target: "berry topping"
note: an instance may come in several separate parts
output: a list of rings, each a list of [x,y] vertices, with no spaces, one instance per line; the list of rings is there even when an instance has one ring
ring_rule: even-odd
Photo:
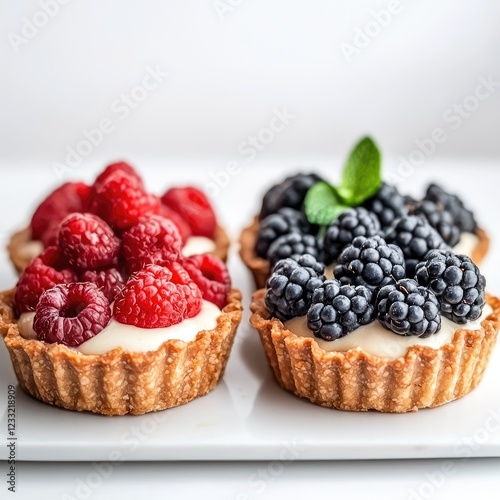
[[[132,166],[127,163],[122,161],[123,162],[118,162],[108,165],[103,171],[96,179],[94,185],[100,185],[104,183],[112,174],[118,171],[126,174],[132,177],[135,177],[142,185],[142,180],[140,176],[136,170]]]
[[[144,188],[141,181],[121,170],[117,170],[111,174],[101,183],[95,185],[93,192],[89,211],[97,215],[103,219],[115,230],[125,230],[137,224],[142,216],[146,214],[158,213],[160,209],[160,203],[158,198],[147,193]]]
[[[188,224],[194,236],[204,236],[213,239],[215,235],[216,227],[216,219],[215,214],[211,205],[204,193],[198,189],[193,187],[187,187],[183,188],[171,188],[161,197],[161,202],[168,207],[182,216]]]
[[[114,317],[118,322],[148,329],[166,327],[180,323],[185,317],[188,305],[183,288],[172,282],[173,273],[168,268],[155,265],[149,265],[133,275],[128,281],[125,286],[116,297],[114,304]]]
[[[188,257],[183,264],[193,281],[197,284],[200,289],[204,299],[213,303],[222,309],[227,303],[227,295],[231,288],[231,280],[227,269],[223,261],[211,254],[202,254]]]
[[[328,341],[335,340],[344,336],[361,326],[370,323],[374,318],[374,308],[372,304],[372,292],[364,286],[341,285],[339,281],[335,279],[326,281],[313,292],[312,303],[307,313],[307,324],[315,336]]]
[[[345,246],[353,241],[355,237],[359,236],[370,237],[379,234],[380,228],[380,224],[376,215],[362,207],[358,207],[345,210],[337,219],[331,223],[326,232],[324,240],[324,246],[326,258],[326,262],[330,263],[336,260]]]
[[[322,240],[315,237],[314,235],[301,233],[295,230],[295,231],[279,237],[270,246],[267,254],[267,258],[270,262],[270,265],[273,266],[280,260],[288,258],[296,254],[298,255],[309,254],[315,257],[318,261],[323,261],[323,255]]]
[[[110,303],[112,303],[125,284],[123,277],[116,267],[100,271],[86,270],[80,277],[80,281],[89,282],[95,284],[105,295]]]
[[[399,192],[396,187],[383,182],[379,190],[375,195],[364,202],[363,206],[369,211],[374,213],[378,218],[383,229],[388,227],[397,219],[406,216],[408,212],[405,206],[405,199]]]
[[[162,204],[160,208],[159,215],[166,218],[171,220],[176,226],[179,232],[183,245],[187,242],[188,238],[193,234],[189,226],[182,216],[176,212],[166,206]]]
[[[413,335],[424,338],[436,333],[441,327],[441,319],[438,301],[434,293],[430,290],[422,286],[412,279],[403,279],[394,284],[388,285],[380,289],[376,300],[377,318],[384,327],[400,335],[405,336]]]
[[[109,323],[111,316],[111,312],[109,303],[103,292],[99,290],[97,286],[91,283],[73,283],[65,285],[58,285],[44,292],[41,296],[37,306],[33,324],[33,328],[37,335],[38,340],[50,343],[59,343],[74,347],[79,345],[101,332]]]
[[[410,210],[410,214],[420,216],[425,218],[430,224],[440,235],[443,239],[445,243],[451,247],[455,246],[459,242],[461,232],[458,226],[454,223],[454,219],[452,215],[442,204],[433,202],[429,200],[423,200],[419,203],[416,203]]]
[[[461,199],[457,196],[446,192],[439,186],[435,184],[430,184],[426,193],[425,199],[432,201],[441,205],[452,214],[454,222],[459,228],[461,232],[475,232],[477,225],[473,213],[465,207]]]
[[[324,265],[320,263],[311,255],[306,254],[282,260],[276,264],[271,275],[268,279],[266,284],[267,290],[265,301],[268,308],[272,316],[284,321],[299,316],[304,316],[310,306],[313,292],[317,288],[325,281],[324,273]]]
[[[47,247],[49,243],[54,243],[53,237],[59,223],[69,214],[75,212],[84,212],[92,189],[84,183],[65,183],[51,193],[38,207],[32,217],[31,224],[32,240],[41,240]]]
[[[180,256],[182,244],[179,232],[175,224],[170,220],[158,215],[148,215],[141,218],[139,223],[135,225],[123,234],[122,239],[123,256],[125,260],[126,269],[129,274],[138,271],[146,265],[150,264],[165,265],[172,262],[176,262]]]
[[[100,218],[92,214],[73,213],[65,218],[61,223],[59,229],[59,248],[61,253],[66,259],[69,265],[74,269],[79,271],[92,270],[96,270],[112,266],[116,266],[120,247],[120,241],[114,234],[111,228]]]
[[[453,321],[461,324],[479,319],[485,304],[485,291],[486,281],[476,265],[466,255],[456,255],[450,251],[431,251],[426,255],[425,260],[417,265],[416,269],[415,278],[420,285],[427,287],[437,296],[441,312],[444,316]]]
[[[259,229],[256,246],[256,252],[259,257],[266,258],[269,247],[278,237],[285,235],[291,232],[298,232],[308,234],[314,233],[313,229],[302,212],[288,207],[280,208],[277,213],[271,214],[262,220],[260,224]]]
[[[184,293],[187,305],[186,310],[185,317],[190,318],[196,316],[201,311],[202,301],[202,292],[198,286],[191,277],[187,270],[179,263],[174,262],[164,265],[172,274],[171,281],[179,287]]]
[[[48,247],[27,267],[21,276],[17,284],[15,299],[16,308],[19,314],[30,311],[34,311],[43,292],[59,284],[67,284],[77,281],[77,276],[75,272],[71,270],[63,268],[64,263],[56,247]]]
[[[387,231],[385,236],[386,242],[399,246],[403,252],[406,263],[406,269],[407,277],[413,277],[415,272],[416,265],[423,259],[427,252],[433,249],[447,249],[449,248],[437,232],[427,221],[427,220],[417,216],[406,216],[396,221]]]
[[[270,188],[264,196],[259,218],[260,221],[272,213],[276,213],[281,207],[288,207],[300,210],[304,201],[307,192],[312,185],[321,180],[321,178],[315,174],[305,174],[299,173],[299,174],[286,178],[283,182]]]
[[[375,236],[368,238],[361,236],[355,238],[351,244],[346,246],[339,257],[334,272],[335,277],[343,284],[356,285],[364,285],[374,293],[374,299],[377,290],[381,287],[401,279],[405,277],[405,262],[403,254],[399,247],[389,244],[380,236]]]

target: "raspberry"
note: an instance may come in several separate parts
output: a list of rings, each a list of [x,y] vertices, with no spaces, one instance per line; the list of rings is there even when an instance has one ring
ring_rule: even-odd
[[[476,265],[466,255],[456,255],[450,251],[436,251],[428,252],[423,262],[419,263],[416,268],[415,279],[420,285],[428,287],[437,297],[442,314],[449,319],[460,324],[479,319],[486,301],[485,296],[486,281]]]
[[[74,283],[65,285],[58,285],[44,292],[41,296],[37,306],[33,324],[33,328],[37,335],[38,340],[50,343],[58,343],[73,347],[78,346],[101,332],[109,323],[111,316],[111,309],[107,299],[97,286],[91,283]]]
[[[103,220],[96,216],[88,213],[83,214],[75,213],[68,216],[61,222],[59,232],[59,249],[71,267],[79,271],[92,270],[96,270],[117,265],[118,254],[120,249],[120,241],[114,234],[112,230]]]
[[[15,299],[16,308],[19,314],[30,311],[34,311],[43,292],[59,284],[68,284],[77,281],[77,275],[71,270],[62,268],[65,264],[56,247],[48,247],[25,269],[17,284]]]
[[[305,315],[310,307],[313,293],[325,280],[324,273],[324,265],[320,263],[311,255],[303,255],[281,260],[276,264],[271,275],[268,279],[266,285],[267,290],[265,300],[266,305],[272,316],[284,321],[299,316]]]
[[[123,234],[122,239],[122,245],[127,271],[130,274],[139,270],[146,265],[151,264],[164,265],[171,262],[176,262],[180,258],[182,243],[178,230],[174,223],[170,220],[158,215],[148,215],[143,217],[137,225],[135,225]]]
[[[382,229],[389,227],[395,220],[408,214],[405,204],[405,198],[399,192],[395,186],[386,183],[382,183],[381,187],[375,195],[363,203],[363,205],[368,211],[372,212],[378,217]]]
[[[378,234],[380,230],[380,223],[376,215],[362,207],[358,207],[345,210],[340,216],[331,223],[326,232],[324,242],[326,262],[330,263],[336,260],[345,246],[349,244],[358,236],[370,237]]]
[[[402,336],[414,335],[422,338],[426,338],[440,330],[441,326],[441,319],[438,301],[434,293],[430,290],[422,286],[412,279],[402,279],[396,283],[385,286],[379,291],[376,301],[378,319],[384,327]]]
[[[354,239],[352,243],[346,246],[338,258],[338,262],[334,270],[334,275],[342,284],[363,285],[371,290],[375,296],[379,288],[405,277],[405,262],[403,254],[400,248],[394,245],[388,245],[382,237],[378,236],[367,238],[360,236]]]
[[[45,243],[49,243],[49,239],[44,235],[49,229],[53,232],[53,226],[58,224],[69,214],[75,212],[84,212],[91,193],[91,188],[83,183],[65,183],[55,190],[38,206],[33,215],[30,223],[33,240],[40,240]]]
[[[202,293],[198,285],[194,281],[186,269],[179,262],[174,262],[164,266],[172,273],[171,281],[179,287],[184,292],[187,303],[187,305],[185,317],[190,318],[196,316],[201,311],[202,301]]]
[[[187,242],[188,238],[193,234],[189,226],[182,216],[165,205],[161,204],[159,215],[171,220],[176,226],[179,232],[183,245]]]
[[[277,238],[291,232],[299,232],[305,234],[309,234],[314,232],[313,227],[308,222],[304,214],[297,210],[287,207],[283,207],[275,213],[268,216],[261,221],[260,225],[255,249],[258,256],[265,259],[270,246]]]
[[[53,246],[58,246],[59,232],[60,220],[55,220],[49,223],[45,231],[40,238],[40,240],[45,248]]]
[[[231,280],[227,269],[223,261],[211,254],[202,254],[188,257],[184,262],[184,266],[194,282],[198,285],[204,299],[213,303],[222,309],[227,304],[227,295],[231,288]]]
[[[110,303],[113,302],[116,296],[121,290],[125,284],[123,277],[116,267],[99,271],[89,270],[85,271],[80,277],[81,281],[93,283],[102,291]]]
[[[133,275],[115,299],[114,308],[114,317],[118,322],[148,329],[167,327],[179,323],[185,318],[188,305],[184,289],[180,286],[172,282],[173,274],[168,268],[155,265],[149,265]]]
[[[119,231],[126,230],[137,224],[142,216],[147,214],[158,213],[160,209],[160,203],[158,198],[147,193],[142,184],[137,178],[119,170],[117,170],[106,178],[103,183],[94,185],[89,211],[97,215],[107,222],[113,229]]]
[[[193,187],[186,187],[184,188],[171,188],[161,198],[162,203],[182,216],[188,224],[194,236],[204,236],[213,239],[216,231],[216,217],[210,203],[204,193],[198,189]]]
[[[102,184],[114,173],[118,171],[124,173],[128,174],[129,176],[134,177],[142,184],[142,180],[140,176],[136,170],[132,166],[127,163],[122,161],[110,164],[99,174],[95,181],[94,185],[98,185]]]
[[[341,285],[337,279],[326,281],[313,292],[311,305],[307,313],[307,321],[309,329],[318,337],[328,341],[335,340],[344,336],[361,326],[373,321],[375,314],[372,303],[372,292],[364,286]]]
[[[310,187],[322,179],[317,175],[313,173],[306,174],[301,173],[288,177],[282,182],[270,188],[264,195],[261,210],[259,216],[260,221],[269,215],[276,212],[283,207],[288,207],[301,210],[306,194]]]
[[[270,261],[270,265],[273,266],[280,260],[288,258],[294,255],[300,255],[309,254],[313,256],[319,261],[323,261],[323,245],[322,240],[310,234],[303,234],[295,230],[276,239],[269,248],[267,255],[267,259]]]
[[[386,232],[385,238],[388,243],[396,245],[400,247],[405,257],[407,277],[413,278],[416,265],[423,259],[427,252],[433,249],[447,249],[449,248],[438,233],[429,223],[426,219],[416,216],[407,216],[397,220]]]

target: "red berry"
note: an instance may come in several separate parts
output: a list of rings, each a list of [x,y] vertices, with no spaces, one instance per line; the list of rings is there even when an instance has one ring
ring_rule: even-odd
[[[123,162],[116,162],[109,165],[99,174],[95,181],[94,186],[98,184],[102,184],[114,173],[118,171],[123,172],[131,176],[136,178],[142,185],[142,180],[140,176],[136,170],[132,166],[127,163],[122,161]]]
[[[189,274],[183,266],[176,262],[174,262],[165,266],[171,271],[172,275],[171,281],[179,286],[184,292],[187,302],[187,306],[186,317],[189,318],[196,316],[201,311],[202,301],[202,294],[200,289],[196,283],[192,279]]]
[[[52,246],[58,246],[59,230],[59,226],[61,221],[57,220],[49,223],[45,231],[40,238],[40,240],[45,248]]]
[[[172,273],[169,269],[156,265],[149,265],[133,275],[122,290],[116,297],[114,305],[114,317],[118,322],[148,329],[166,327],[179,323],[185,318],[187,307],[187,300],[183,289],[178,285],[172,282]]]
[[[116,296],[121,290],[124,287],[125,283],[123,276],[115,267],[101,271],[87,270],[80,277],[81,281],[93,283],[102,291],[109,301],[110,303],[113,302]]]
[[[122,239],[123,256],[125,260],[126,269],[129,274],[138,271],[146,265],[153,264],[164,265],[168,263],[177,261],[180,256],[182,244],[178,230],[174,223],[170,220],[158,215],[146,215],[138,223],[123,234]]]
[[[118,255],[120,248],[120,241],[114,234],[112,230],[103,220],[96,216],[88,213],[83,214],[75,213],[68,216],[61,222],[59,230],[59,247],[62,254],[72,268],[80,271],[84,271],[88,269],[95,270],[117,265]]]
[[[227,268],[222,260],[211,254],[202,254],[188,257],[183,263],[184,267],[201,290],[202,295],[204,299],[213,303],[220,308],[224,307],[227,302],[227,295],[231,288],[231,280]]]
[[[92,189],[84,183],[65,183],[50,194],[37,208],[32,217],[31,223],[32,239],[37,240],[47,241],[44,235],[50,228],[57,224],[69,214],[73,212],[84,212]]]
[[[216,226],[216,217],[210,203],[204,193],[198,189],[193,187],[187,187],[183,188],[173,188],[168,190],[161,199],[162,203],[181,215],[186,221],[191,229],[193,235],[202,236],[213,238],[215,234]]]
[[[182,216],[165,205],[162,204],[160,210],[160,215],[172,221],[176,225],[180,235],[183,245],[187,242],[188,238],[193,234],[189,226]]]
[[[136,178],[122,171],[118,170],[106,177],[104,182],[95,185],[90,206],[89,211],[99,216],[103,219],[115,230],[126,230],[137,224],[143,215],[154,213],[158,213],[160,209],[160,203],[158,198],[147,193],[144,188],[141,181]]]
[[[108,325],[111,317],[111,309],[107,299],[97,286],[91,283],[74,283],[65,285],[58,285],[44,292],[41,296],[37,306],[32,329],[37,333],[37,339],[50,343],[58,343],[75,347],[98,334]]]
[[[56,247],[49,247],[26,268],[19,280],[17,285],[15,297],[15,303],[19,314],[30,311],[34,311],[41,295],[45,291],[59,284],[67,284],[77,281],[77,275],[71,270],[67,269],[63,269],[64,263]]]

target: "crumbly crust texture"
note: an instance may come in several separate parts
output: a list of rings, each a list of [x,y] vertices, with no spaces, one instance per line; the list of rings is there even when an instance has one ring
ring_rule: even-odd
[[[320,348],[314,339],[298,336],[286,329],[281,321],[271,318],[264,302],[265,290],[261,289],[253,294],[250,323],[258,330],[269,363],[277,381],[282,388],[321,406],[352,411],[376,410],[382,412],[402,413],[439,406],[462,397],[475,388],[481,380],[496,340],[500,324],[500,299],[488,296],[488,303],[493,307],[493,313],[483,321],[481,330],[473,331],[457,327],[452,342],[436,349],[425,346],[411,346],[405,355],[396,359],[390,359],[371,355],[360,348],[352,349],[346,352],[326,351]]]
[[[20,250],[23,246],[31,241],[31,229],[28,227],[13,234],[7,246],[8,253],[11,261],[20,276],[26,267],[31,263],[31,259]],[[215,236],[215,244],[216,248],[214,254],[220,258],[225,262],[227,261],[230,242],[228,235],[222,227],[217,226]]]
[[[61,344],[49,344],[41,341],[24,339],[19,332],[13,309],[14,290],[0,293],[0,332],[3,337],[20,385],[25,392],[46,403],[72,410],[85,411],[108,415],[142,414],[174,407],[184,404],[211,391],[223,375],[242,313],[241,292],[233,288],[228,295],[228,302],[218,319],[216,329],[199,332],[195,340],[187,343],[179,340],[170,340],[161,345],[158,350],[141,353],[128,352],[119,348],[102,355],[84,355]]]
[[[259,227],[259,219],[255,217],[253,223],[242,231],[239,242],[240,246],[239,254],[246,266],[251,272],[257,289],[264,288],[266,284],[266,281],[270,274],[270,266],[268,261],[257,256],[255,252],[255,248]],[[471,256],[472,260],[478,265],[483,261],[489,249],[490,244],[490,240],[485,230],[477,227],[476,234],[479,239],[478,243]]]

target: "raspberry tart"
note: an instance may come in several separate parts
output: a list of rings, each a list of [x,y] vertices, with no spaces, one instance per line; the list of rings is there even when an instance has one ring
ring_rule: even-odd
[[[464,396],[480,383],[496,340],[500,324],[500,300],[486,294],[486,281],[475,262],[456,245],[465,228],[476,235],[471,254],[477,263],[486,251],[487,238],[475,223],[472,215],[457,198],[432,184],[423,202],[403,198],[394,187],[381,183],[378,151],[368,138],[357,146],[347,165],[342,185],[336,188],[311,176],[306,177],[313,182],[306,195],[299,189],[285,197],[279,188],[274,188],[273,204],[264,203],[264,213],[281,205],[275,213],[265,217],[253,232],[256,251],[268,250],[259,268],[253,268],[257,283],[265,285],[252,296],[250,323],[257,329],[274,376],[282,388],[319,405],[343,410],[360,411],[372,410],[401,413],[439,406]],[[242,256],[251,264],[249,245],[251,229],[242,235]],[[303,175],[286,180],[287,190]]]
[[[19,274],[23,271],[43,249],[54,244],[58,234],[59,223],[70,213],[89,212],[104,218],[117,234],[136,224],[140,216],[151,214],[159,214],[171,220],[177,227],[182,239],[184,256],[199,253],[213,253],[226,262],[229,245],[229,240],[224,230],[217,223],[215,214],[206,196],[196,187],[179,187],[169,188],[160,198],[148,193],[140,176],[134,168],[125,162],[120,162],[108,165],[91,186],[81,182],[66,182],[52,192],[42,201],[33,214],[29,226],[13,234],[8,245],[10,259]]]
[[[20,385],[24,391],[43,402],[71,410],[86,411],[107,415],[142,414],[181,405],[206,394],[215,387],[223,374],[242,314],[241,293],[233,288],[225,263],[212,252],[185,252],[189,234],[201,234],[209,241],[217,229],[216,221],[202,194],[193,188],[167,191],[163,202],[141,190],[142,181],[131,167],[114,165],[106,169],[83,199],[81,185],[67,185],[58,191],[33,220],[34,234],[44,239],[46,247],[23,270],[15,289],[0,293],[0,329]],[[40,234],[42,221],[50,234]],[[64,210],[74,210],[60,218]]]
[[[353,165],[363,152],[380,157],[372,141],[365,137],[354,149],[344,171],[342,183],[338,188],[330,185],[314,173],[299,173],[270,188],[264,196],[260,212],[251,225],[244,229],[240,237],[240,256],[252,274],[257,288],[263,288],[272,267],[279,259],[307,251],[329,265],[336,261],[343,248],[357,236],[369,237],[378,234],[393,242],[413,241],[417,234],[421,245],[413,250],[406,246],[407,260],[410,269],[429,248],[442,246],[471,257],[476,264],[481,264],[489,249],[489,238],[485,230],[478,226],[473,213],[467,208],[459,197],[432,183],[428,187],[422,201],[401,194],[396,187],[379,179],[368,186],[361,180],[368,177],[363,174],[369,166],[358,160],[358,177]]]

